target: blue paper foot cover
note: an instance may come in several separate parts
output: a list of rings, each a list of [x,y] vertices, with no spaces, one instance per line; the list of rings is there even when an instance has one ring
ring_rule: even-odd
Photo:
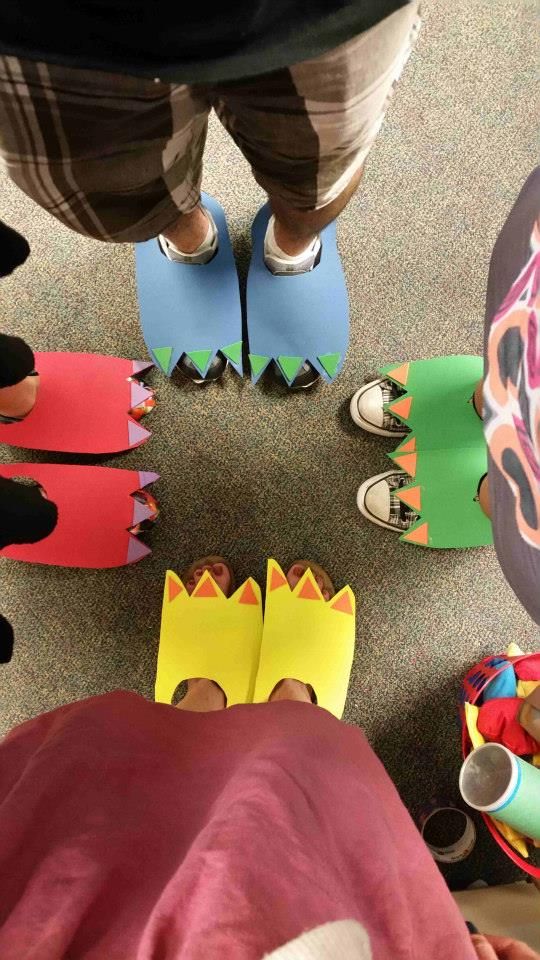
[[[228,359],[235,370],[242,376],[242,319],[238,277],[224,213],[220,205],[208,195],[202,193],[202,201],[214,218],[219,234],[218,250],[214,258],[203,266],[170,262],[161,251],[157,239],[136,244],[136,273],[141,325],[144,338],[153,359],[163,372],[170,376],[182,355],[186,354],[204,378],[217,351]]]
[[[274,276],[264,264],[264,239],[270,214],[269,205],[265,205],[256,216],[252,230],[253,250],[247,285],[247,307],[251,376],[255,384],[271,361],[277,364],[288,384],[292,384],[304,361],[309,361],[327,382],[332,382],[342,369],[348,345],[349,318],[348,299],[344,274],[337,249],[335,224],[331,224],[321,232],[322,249],[319,263],[312,271],[298,275]]]

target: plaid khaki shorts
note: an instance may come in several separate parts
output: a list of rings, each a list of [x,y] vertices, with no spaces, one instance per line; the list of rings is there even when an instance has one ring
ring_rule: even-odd
[[[413,46],[420,24],[418,3],[413,1],[364,33],[319,58],[258,77],[214,85],[178,85],[106,72],[71,68],[7,56],[0,57],[0,151],[12,180],[31,198],[67,226],[80,233],[103,241],[134,242],[149,239],[171,226],[180,213],[190,211],[198,203],[208,117],[212,108],[239,147],[262,188],[300,211],[318,209],[335,200],[363,164],[381,126],[390,97]]]

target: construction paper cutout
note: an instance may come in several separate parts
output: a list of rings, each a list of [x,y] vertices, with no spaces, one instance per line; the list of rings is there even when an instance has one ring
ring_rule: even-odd
[[[320,261],[312,271],[299,275],[274,276],[264,264],[264,238],[271,210],[267,203],[258,213],[252,226],[252,244],[253,252],[247,281],[247,316],[250,354],[273,359],[277,363],[280,357],[299,357],[298,370],[304,360],[308,361],[327,382],[332,382],[342,369],[348,345],[349,333],[349,315],[347,291],[343,271],[336,244],[336,228],[333,222],[321,232],[322,245]],[[340,355],[334,373],[330,374],[320,358],[327,358],[332,355]],[[252,368],[252,379],[255,383],[260,375]],[[289,376],[283,371],[289,386],[294,378]]]
[[[30,562],[70,567],[93,568],[109,568],[134,563],[150,553],[149,548],[128,531],[133,524],[134,504],[132,494],[157,479],[158,474],[97,466],[32,463],[0,464],[0,476],[11,478],[18,476],[30,477],[42,485],[48,497],[58,508],[58,523],[52,533],[40,542],[33,544],[12,545],[1,551],[0,556]]]
[[[271,567],[270,578],[270,591],[273,591],[288,584],[288,582],[280,567],[276,564],[277,565]],[[269,563],[273,563],[270,560]]]
[[[192,593],[192,597],[197,598],[203,598],[207,599],[212,598],[217,598],[219,594],[222,594],[221,588],[216,584],[208,570],[205,570],[202,576],[196,585]]]
[[[139,476],[140,480],[139,489],[141,489],[158,480],[160,475],[156,473],[152,472],[144,471],[139,471]]]
[[[435,548],[470,547],[492,544],[493,540],[491,522],[484,514],[476,498],[479,481],[487,471],[487,454],[482,422],[470,401],[477,384],[483,373],[482,357],[458,355],[409,362],[401,365],[389,364],[380,370],[381,375],[393,379],[401,386],[406,385],[406,392],[386,408],[409,426],[411,432],[389,456],[395,464],[410,475],[416,481],[396,492],[398,498],[412,507],[420,516],[416,524],[401,536],[402,541]]]
[[[256,594],[250,581],[246,581],[243,591],[240,596],[238,602],[242,604],[257,604],[259,601]]]
[[[476,446],[483,431],[483,425],[470,401],[479,380],[483,375],[483,360],[480,356],[457,355],[438,357],[410,362],[405,395],[401,399],[409,398],[414,401],[409,416],[397,414],[399,418],[409,426],[414,434],[418,450],[456,446]],[[391,364],[381,368],[381,375],[392,378],[392,367],[396,366]]]
[[[429,541],[429,530],[427,522],[423,522],[410,528],[410,530],[402,536],[402,540],[412,543],[427,545]]]
[[[190,359],[202,376],[205,376],[209,366],[212,355],[212,350],[198,350],[196,351],[186,352],[186,356]]]
[[[285,575],[275,560],[269,560],[268,565],[264,624],[260,658],[253,702],[266,702],[276,684],[285,677],[293,677],[314,687],[319,705],[340,717],[343,712],[354,651],[355,635],[355,616],[344,616],[321,598],[309,604],[299,598],[306,583],[313,579],[310,570],[306,572],[294,589],[272,589],[273,574],[278,571],[286,582]],[[347,596],[353,612],[355,604],[354,595],[349,586],[340,593]]]
[[[172,602],[184,589],[182,583],[177,578],[173,578],[169,573],[166,579],[167,588],[168,592],[168,602]]]
[[[420,486],[422,492],[420,521],[399,539],[407,542],[435,548],[461,548],[488,545],[493,542],[492,525],[476,498],[478,482],[487,469],[487,448],[483,441],[478,447],[419,451],[411,456],[416,457],[415,472],[415,482],[410,486],[401,488],[401,496],[408,496],[412,487]],[[427,529],[428,533],[427,541],[423,540]]]
[[[511,640],[506,648],[505,653],[507,658],[525,656],[524,652],[515,641]],[[520,664],[517,668],[519,669]]]
[[[298,597],[302,599],[319,600],[323,599],[323,596],[309,568],[301,589],[298,594]]]
[[[135,563],[151,553],[150,548],[136,537],[132,536],[128,544],[128,553],[126,563],[129,564]]]
[[[341,358],[339,353],[335,353],[331,354],[327,354],[319,356],[318,359],[330,378],[334,378],[336,376],[339,366]]]
[[[266,356],[262,356],[250,353],[249,356],[252,382],[256,383],[270,362],[272,357]]]
[[[144,503],[134,498],[133,501],[133,510],[132,527],[136,526],[145,520],[155,516],[155,512],[151,506],[147,503]]]
[[[90,353],[35,352],[35,364],[40,376],[40,384],[34,409],[20,422],[11,424],[0,424],[0,442],[23,448],[71,453],[108,454],[130,449],[142,444],[151,434],[128,415],[134,405],[132,401],[134,383],[127,378],[133,377],[136,361]],[[152,366],[147,360],[141,365],[142,370]]]
[[[397,367],[396,367],[389,371],[387,375],[391,377],[394,381],[404,386],[406,385],[408,379],[409,369],[409,363],[404,363]]]
[[[411,452],[416,450],[416,437],[412,437],[406,440],[398,447],[394,453],[399,452]]]
[[[412,402],[412,397],[408,396],[400,398],[389,406],[388,409],[393,415],[405,419],[409,418]]]
[[[221,348],[221,353],[229,360],[238,366],[241,362],[242,358],[242,341],[237,341],[237,342]]]
[[[354,607],[351,601],[351,595],[350,590],[344,588],[329,602],[332,609],[346,614],[354,616]]]
[[[302,365],[302,357],[288,356],[278,356],[277,360],[278,364],[288,383],[292,383]]]
[[[166,375],[170,375],[172,365],[171,363],[171,359],[173,352],[173,347],[154,347],[151,352],[158,366]]]
[[[135,421],[129,420],[128,423],[128,435],[130,448],[136,447],[145,441],[150,436],[150,432]]]
[[[388,455],[393,459],[394,463],[407,472],[410,476],[415,477],[416,473],[417,453],[412,453],[399,456],[392,454]]]
[[[153,367],[153,362],[146,360],[141,361],[132,361],[132,375],[136,375],[146,371]]]
[[[517,683],[516,690],[517,696],[521,698],[525,698],[529,696],[540,684],[540,680],[519,680]]]
[[[478,729],[478,722],[479,708],[465,700],[464,707],[464,712],[467,729],[472,746],[475,749],[485,743],[485,739]]]
[[[194,677],[204,677],[214,680],[225,692],[228,705],[252,702],[262,635],[262,598],[259,586],[250,577],[230,598],[226,598],[214,580],[215,593],[211,603],[203,602],[194,596],[190,597],[180,578],[171,571],[167,571],[164,593],[155,689],[155,700],[169,704],[180,681]],[[256,603],[239,602],[248,583],[256,597]],[[172,604],[169,599],[171,581],[179,588]],[[207,579],[213,579],[207,570]]]
[[[135,380],[131,382],[131,408],[133,408],[141,405],[148,399],[153,397],[153,391],[147,388],[141,383]]]
[[[421,509],[421,488],[418,484],[417,486],[409,487],[395,490],[395,494],[397,498],[409,506],[418,513]]]
[[[512,827],[495,819],[489,815],[486,815],[491,823],[507,841],[523,858],[528,859],[530,855],[523,835],[521,834]]]
[[[210,262],[204,265],[176,263],[168,260],[161,251],[157,239],[136,244],[136,266],[138,295],[142,332],[149,351],[164,372],[169,376],[183,354],[195,355],[198,359],[193,361],[202,376],[206,375],[213,357],[225,347],[229,348],[242,341],[242,318],[238,278],[224,212],[216,200],[204,193],[201,200],[213,215],[219,234],[219,243],[217,253]],[[237,359],[228,357],[235,370],[242,376],[242,351]],[[201,353],[207,353],[208,360],[202,364]]]

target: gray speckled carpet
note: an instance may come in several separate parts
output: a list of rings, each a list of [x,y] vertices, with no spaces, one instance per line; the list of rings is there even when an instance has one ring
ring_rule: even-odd
[[[153,374],[160,406],[146,423],[154,432],[146,446],[108,463],[160,471],[161,521],[150,537],[153,554],[137,566],[110,571],[82,571],[0,562],[1,609],[15,624],[17,639],[13,663],[0,669],[1,729],[6,732],[13,724],[68,701],[122,686],[152,696],[163,576],[168,565],[179,571],[193,557],[218,550],[231,559],[239,576],[263,577],[268,554],[286,564],[298,556],[312,557],[326,566],[337,584],[351,582],[358,599],[358,642],[345,719],[363,725],[413,813],[429,796],[456,799],[459,750],[456,703],[460,678],[472,662],[516,639],[524,648],[540,648],[539,633],[506,584],[492,549],[437,552],[399,545],[394,536],[361,520],[354,497],[359,481],[388,467],[384,455],[392,444],[362,434],[349,422],[348,401],[356,386],[382,362],[454,352],[481,352],[485,284],[491,247],[520,186],[536,160],[534,115],[535,47],[532,0],[482,0],[437,4],[426,1],[424,29],[368,165],[362,188],[340,219],[338,234],[352,302],[351,347],[345,371],[333,387],[321,387],[309,395],[290,395],[278,388],[256,387],[229,374],[223,384],[203,390]],[[99,351],[140,358],[146,355],[138,324],[132,248],[86,241],[54,222],[2,177],[0,216],[28,236],[34,253],[25,266],[0,285],[1,328],[25,336],[35,348]],[[250,223],[263,197],[236,149],[215,120],[211,123],[204,186],[225,205],[241,269],[246,273]],[[513,878],[514,870],[481,829],[475,855],[446,873],[452,885],[463,885],[481,876],[493,883]],[[17,450],[1,449],[1,461],[18,459]],[[36,455],[37,459],[76,459]]]

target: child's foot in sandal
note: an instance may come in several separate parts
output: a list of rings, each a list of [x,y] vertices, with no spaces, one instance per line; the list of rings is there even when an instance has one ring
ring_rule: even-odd
[[[311,561],[299,560],[292,564],[287,573],[274,559],[269,559],[267,569],[264,620],[253,699],[253,703],[262,703],[279,699],[296,699],[313,702],[340,718],[343,714],[355,645],[355,599],[350,586],[345,586],[336,593],[332,582],[324,569]],[[303,570],[303,576],[298,580],[299,569]]]
[[[310,561],[299,560],[294,562],[285,575],[292,590],[296,586],[308,568],[311,570],[325,600],[329,601],[335,594],[335,588],[326,571],[320,565]],[[269,702],[284,700],[294,700],[304,702],[317,703],[316,694],[311,686],[292,678],[285,678],[276,685],[269,698]]]
[[[214,681],[204,678],[189,678],[187,682],[187,691],[184,697],[177,705],[177,709],[199,712],[206,712],[226,708],[226,698],[222,689]],[[223,558],[210,555],[193,563],[184,574],[182,578],[188,592],[191,596],[197,584],[203,576],[205,571],[209,571],[213,579],[227,597],[231,595],[233,587],[233,576],[231,568]]]
[[[332,581],[324,569],[318,564],[312,561],[298,560],[291,565],[286,574],[287,581],[293,590],[308,568],[311,570],[320,589],[325,601],[327,601],[335,594],[335,590]]]
[[[187,591],[191,595],[206,570],[208,570],[213,579],[227,597],[231,595],[233,587],[233,575],[232,570],[226,560],[219,556],[209,555],[195,562],[182,574],[182,579],[186,586]]]

